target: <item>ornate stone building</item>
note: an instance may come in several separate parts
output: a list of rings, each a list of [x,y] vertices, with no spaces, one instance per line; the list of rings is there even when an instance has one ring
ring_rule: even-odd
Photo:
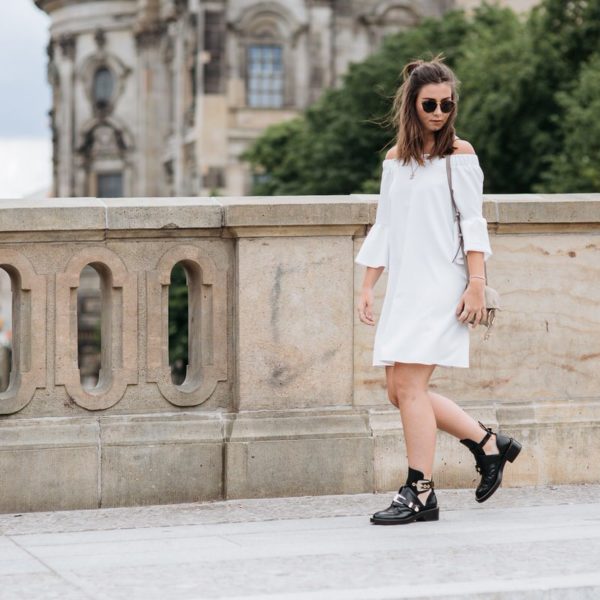
[[[59,196],[174,196],[222,194],[242,195],[251,188],[250,173],[238,156],[269,125],[292,117],[319,97],[324,89],[337,84],[350,62],[362,60],[377,47],[386,34],[415,26],[423,16],[440,16],[455,5],[473,6],[473,0],[48,0],[34,0],[37,6],[52,16],[48,74],[53,90],[52,126],[54,147],[54,195]],[[510,4],[528,7],[532,0],[513,0]]]

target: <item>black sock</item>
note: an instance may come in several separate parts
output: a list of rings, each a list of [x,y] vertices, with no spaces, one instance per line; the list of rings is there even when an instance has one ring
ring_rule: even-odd
[[[421,471],[414,469],[409,466],[408,470],[408,474],[405,485],[411,486],[412,483],[416,483],[418,480],[425,479],[424,475]]]

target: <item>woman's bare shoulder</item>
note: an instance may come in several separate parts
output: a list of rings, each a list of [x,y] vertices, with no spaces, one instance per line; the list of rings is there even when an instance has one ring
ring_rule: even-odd
[[[455,150],[453,154],[476,154],[475,150],[471,144],[467,140],[457,138],[454,142],[453,146]]]
[[[391,159],[396,159],[397,157],[397,147],[395,146],[391,147],[386,154],[386,160]]]

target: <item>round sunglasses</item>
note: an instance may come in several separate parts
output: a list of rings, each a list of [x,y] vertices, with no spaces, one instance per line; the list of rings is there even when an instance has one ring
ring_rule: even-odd
[[[421,102],[423,110],[428,113],[431,113],[435,111],[439,101],[432,99],[428,99]],[[453,100],[448,100],[446,99],[439,102],[441,109],[443,113],[449,113],[454,108],[456,104]]]

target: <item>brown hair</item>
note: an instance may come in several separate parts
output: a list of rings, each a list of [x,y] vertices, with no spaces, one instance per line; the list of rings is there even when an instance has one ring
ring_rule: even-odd
[[[457,91],[460,82],[449,67],[443,63],[444,56],[440,53],[430,61],[426,61],[419,59],[407,63],[402,70],[403,82],[396,92],[392,108],[390,119],[397,132],[395,144],[397,153],[397,158],[407,164],[413,157],[421,166],[423,165],[424,141],[423,128],[417,113],[416,102],[420,89],[425,85],[432,83],[444,83],[449,84],[451,91],[451,98],[457,103],[459,97]],[[457,105],[450,112],[443,128],[434,133],[434,145],[429,158],[440,157],[453,153],[453,144],[455,137],[455,130],[454,125],[457,115]]]

